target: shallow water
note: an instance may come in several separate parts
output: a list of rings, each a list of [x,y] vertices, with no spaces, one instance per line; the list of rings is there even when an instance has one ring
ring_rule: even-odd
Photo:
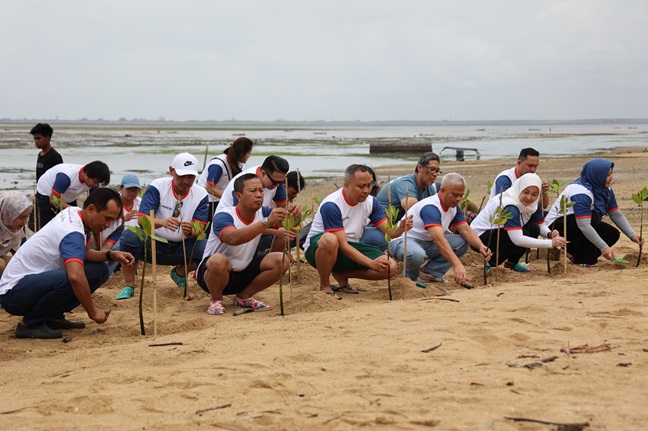
[[[598,124],[518,125],[498,125],[374,126],[302,128],[211,129],[194,130],[179,128],[171,129],[69,126],[56,125],[52,144],[68,163],[84,164],[94,160],[102,160],[108,164],[112,172],[111,184],[118,183],[125,172],[136,172],[144,184],[167,173],[173,156],[179,152],[188,151],[195,155],[202,165],[205,158],[205,149],[209,144],[209,159],[218,154],[238,136],[244,134],[255,141],[255,147],[247,166],[260,164],[268,154],[281,155],[289,161],[292,170],[297,166],[306,178],[340,176],[345,167],[353,163],[361,163],[375,167],[392,164],[413,163],[419,154],[398,154],[378,156],[369,153],[370,141],[386,140],[429,142],[434,151],[450,158],[455,157],[452,150],[441,151],[446,145],[478,149],[482,158],[516,157],[522,147],[534,147],[544,156],[561,156],[597,152],[621,146],[648,146],[648,124]],[[6,125],[0,131],[0,189],[15,189],[33,193],[37,150],[29,133],[30,126]]]

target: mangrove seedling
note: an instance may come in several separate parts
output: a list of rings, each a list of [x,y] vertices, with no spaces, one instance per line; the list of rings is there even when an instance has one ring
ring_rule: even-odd
[[[633,193],[632,196],[633,201],[639,206],[640,210],[640,230],[639,237],[643,239],[643,202],[648,199],[648,188],[646,186],[636,194]],[[639,248],[639,252],[637,260],[635,267],[638,267],[641,259],[642,251],[642,246],[640,243]]]
[[[142,272],[140,284],[139,303],[139,313],[141,336],[146,336],[143,317],[143,291],[147,260],[147,240],[168,243],[166,239],[153,234],[154,230],[148,217],[142,217],[140,222],[142,226],[125,226],[134,232],[139,240],[143,241],[144,245],[144,255]]]
[[[388,246],[386,250],[388,258],[388,261],[391,256],[389,249],[389,245],[392,239],[392,235],[394,231],[398,229],[398,209],[390,204],[385,210],[386,215],[387,219],[386,224],[386,232],[384,236]],[[388,276],[387,280],[388,286],[389,299],[392,300],[391,279],[390,267],[388,264]],[[408,257],[404,254],[403,258],[404,262]]]

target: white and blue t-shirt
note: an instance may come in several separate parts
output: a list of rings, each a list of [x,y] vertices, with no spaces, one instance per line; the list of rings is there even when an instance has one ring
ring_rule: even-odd
[[[57,214],[55,218],[36,233],[20,247],[16,254],[9,262],[0,280],[0,295],[10,290],[24,277],[31,274],[37,274],[53,270],[62,269],[70,262],[84,263],[86,252],[86,238],[81,209],[77,207],[68,207]]]
[[[539,201],[537,211],[530,216],[526,216],[522,214],[517,206],[513,205],[508,205],[503,208],[509,211],[512,216],[502,227],[506,230],[521,230],[527,223],[532,222],[540,225],[544,225],[544,218],[542,209]],[[490,221],[490,217],[494,215],[500,204],[498,199],[491,199],[484,208],[473,221],[470,227],[476,232],[478,236],[489,230],[497,229],[498,225],[491,225]]]
[[[567,209],[567,215],[574,214],[577,219],[584,218],[591,218],[594,207],[594,198],[592,192],[583,185],[571,183],[566,187],[552,206],[547,216],[545,221],[547,225],[551,225],[562,214],[559,214],[561,197],[566,196],[567,202],[574,202],[575,204]],[[619,209],[614,193],[610,187],[610,198],[607,210],[608,213]]]
[[[223,192],[233,177],[227,154],[220,154],[212,159],[202,173],[198,180],[198,185],[205,188],[209,185]],[[221,199],[210,194],[210,201],[217,202]],[[240,170],[244,166],[243,162],[238,164]]]
[[[207,221],[209,204],[207,198],[208,194],[204,188],[194,184],[190,189],[185,196],[178,196],[173,189],[172,184],[173,178],[169,177],[153,180],[148,187],[142,199],[138,215],[141,216],[150,216],[150,210],[154,210],[155,219],[165,219],[174,216],[182,222],[187,222],[198,221],[204,226]],[[180,228],[174,231],[164,227],[155,229],[155,234],[172,242],[178,242],[182,240],[182,236]]]
[[[344,189],[342,188],[326,197],[321,203],[313,221],[311,228],[304,245],[305,250],[309,247],[311,237],[321,233],[344,230],[348,242],[359,242],[362,235],[367,224],[367,219],[376,226],[386,221],[387,219],[383,208],[378,201],[372,196],[368,196],[366,200],[352,205],[346,200]]]
[[[509,169],[502,171],[496,178],[491,190],[490,194],[489,199],[494,197],[505,191],[512,186],[512,185],[519,177],[517,170],[517,166]]]
[[[267,206],[262,206],[255,214],[252,220],[246,221],[241,218],[238,211],[238,207],[231,207],[217,213],[214,217],[212,231],[208,239],[203,256],[203,260],[208,259],[211,255],[219,253],[224,254],[229,260],[233,271],[240,272],[247,268],[257,252],[257,248],[261,235],[257,236],[249,242],[235,246],[227,244],[221,241],[221,234],[225,231],[232,228],[239,229],[246,227],[254,223],[262,221],[264,217],[268,217],[273,209]]]
[[[417,202],[407,213],[412,216],[413,228],[408,233],[408,237],[431,242],[432,238],[427,228],[432,227],[440,227],[445,232],[451,226],[455,226],[467,223],[463,213],[459,207],[451,208],[444,208],[439,199],[439,195],[434,195]]]
[[[234,195],[234,183],[237,178],[245,174],[254,174],[260,176],[261,166],[255,166],[241,172],[232,179],[224,190],[218,206],[216,209],[215,213],[219,213],[225,209],[236,206],[238,202]],[[287,201],[285,186],[283,183],[271,190],[263,188],[264,197],[263,202],[263,206],[270,206],[273,201],[278,206],[285,205]]]
[[[54,166],[44,173],[37,182],[37,193],[45,196],[49,196],[53,195],[60,198],[63,195],[63,201],[67,203],[74,202],[79,195],[89,190],[88,185],[81,181],[80,174],[84,167],[83,165],[62,163]]]

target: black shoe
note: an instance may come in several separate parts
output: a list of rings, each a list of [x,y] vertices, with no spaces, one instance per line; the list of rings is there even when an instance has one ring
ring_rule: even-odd
[[[61,320],[46,320],[45,325],[50,328],[55,330],[72,329],[82,329],[86,326],[84,322],[79,321],[75,322],[69,321],[66,318]]]
[[[30,338],[49,339],[60,338],[64,335],[61,332],[54,330],[43,324],[40,326],[31,328],[27,327],[20,323],[16,326],[15,338]]]

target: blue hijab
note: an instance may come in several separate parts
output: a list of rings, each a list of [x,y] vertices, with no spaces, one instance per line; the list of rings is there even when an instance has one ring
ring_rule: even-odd
[[[588,161],[583,167],[579,178],[574,181],[573,184],[579,184],[585,187],[592,192],[594,199],[594,209],[600,217],[607,214],[608,206],[610,200],[611,192],[609,188],[605,186],[609,170],[614,167],[614,163],[603,159],[598,158]]]

